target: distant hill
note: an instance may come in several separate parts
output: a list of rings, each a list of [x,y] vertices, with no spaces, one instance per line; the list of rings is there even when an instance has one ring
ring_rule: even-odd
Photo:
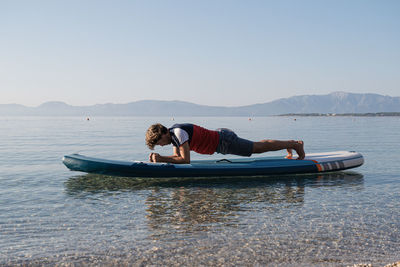
[[[377,94],[360,94],[341,92],[335,92],[327,95],[305,95],[279,99],[271,102],[266,103],[235,107],[211,106],[201,105],[180,101],[164,101],[146,100],[122,104],[98,104],[90,106],[72,106],[62,102],[47,102],[37,107],[28,107],[16,104],[0,104],[0,116],[172,116],[176,117],[183,116],[262,116],[286,114],[313,113],[334,113],[338,114],[349,113],[367,113],[390,112],[400,112],[400,97],[385,96]]]

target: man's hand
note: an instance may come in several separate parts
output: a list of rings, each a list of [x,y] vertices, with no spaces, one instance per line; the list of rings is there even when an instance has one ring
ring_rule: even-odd
[[[149,156],[149,161],[152,162],[159,162],[160,160],[160,156],[161,158],[160,154],[156,153],[151,153]]]

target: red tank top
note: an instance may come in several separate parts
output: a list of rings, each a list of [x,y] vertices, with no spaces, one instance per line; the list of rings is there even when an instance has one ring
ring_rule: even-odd
[[[196,125],[193,125],[193,134],[192,139],[190,143],[190,149],[198,153],[203,154],[212,154],[216,152],[217,147],[219,143],[219,133],[216,131],[206,129]]]

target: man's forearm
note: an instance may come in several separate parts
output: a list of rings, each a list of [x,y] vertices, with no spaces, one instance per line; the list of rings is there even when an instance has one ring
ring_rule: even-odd
[[[157,162],[175,163],[176,164],[186,164],[190,163],[190,160],[186,160],[186,159],[180,156],[175,155],[169,156],[161,156],[160,154],[159,160]]]

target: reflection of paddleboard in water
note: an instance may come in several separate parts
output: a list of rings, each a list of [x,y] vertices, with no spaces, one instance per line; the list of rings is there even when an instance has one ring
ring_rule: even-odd
[[[211,160],[194,160],[189,164],[156,163],[135,161],[123,161],[111,160],[89,157],[77,154],[67,155],[63,157],[63,162],[70,170],[109,175],[135,177],[194,177],[217,176],[246,176],[279,174],[313,173],[344,170],[360,166],[364,161],[363,157],[360,153],[345,151],[338,151],[334,152],[315,153],[307,154],[304,160],[299,160],[287,159],[280,157],[265,157]]]
[[[269,188],[283,187],[287,190],[288,186],[296,190],[309,186],[314,188],[327,186],[332,187],[350,187],[354,189],[361,189],[364,182],[364,176],[360,173],[352,171],[339,171],[335,172],[330,172],[293,175],[294,174],[282,175],[237,176],[231,177],[182,177],[160,178],[142,178],[114,176],[84,173],[84,174],[73,175],[64,183],[68,194],[75,195],[79,195],[83,192],[94,194],[101,193],[105,191],[127,191],[146,190],[151,187],[166,188],[179,188],[179,189],[200,187],[203,188],[215,188],[232,190],[246,188],[246,195],[257,194],[259,187],[264,187],[268,193]],[[284,196],[280,197],[275,195],[272,199],[282,199],[286,198],[297,197],[298,195],[288,194],[285,190]],[[231,194],[225,195],[230,198]],[[244,194],[240,189],[240,194]]]

